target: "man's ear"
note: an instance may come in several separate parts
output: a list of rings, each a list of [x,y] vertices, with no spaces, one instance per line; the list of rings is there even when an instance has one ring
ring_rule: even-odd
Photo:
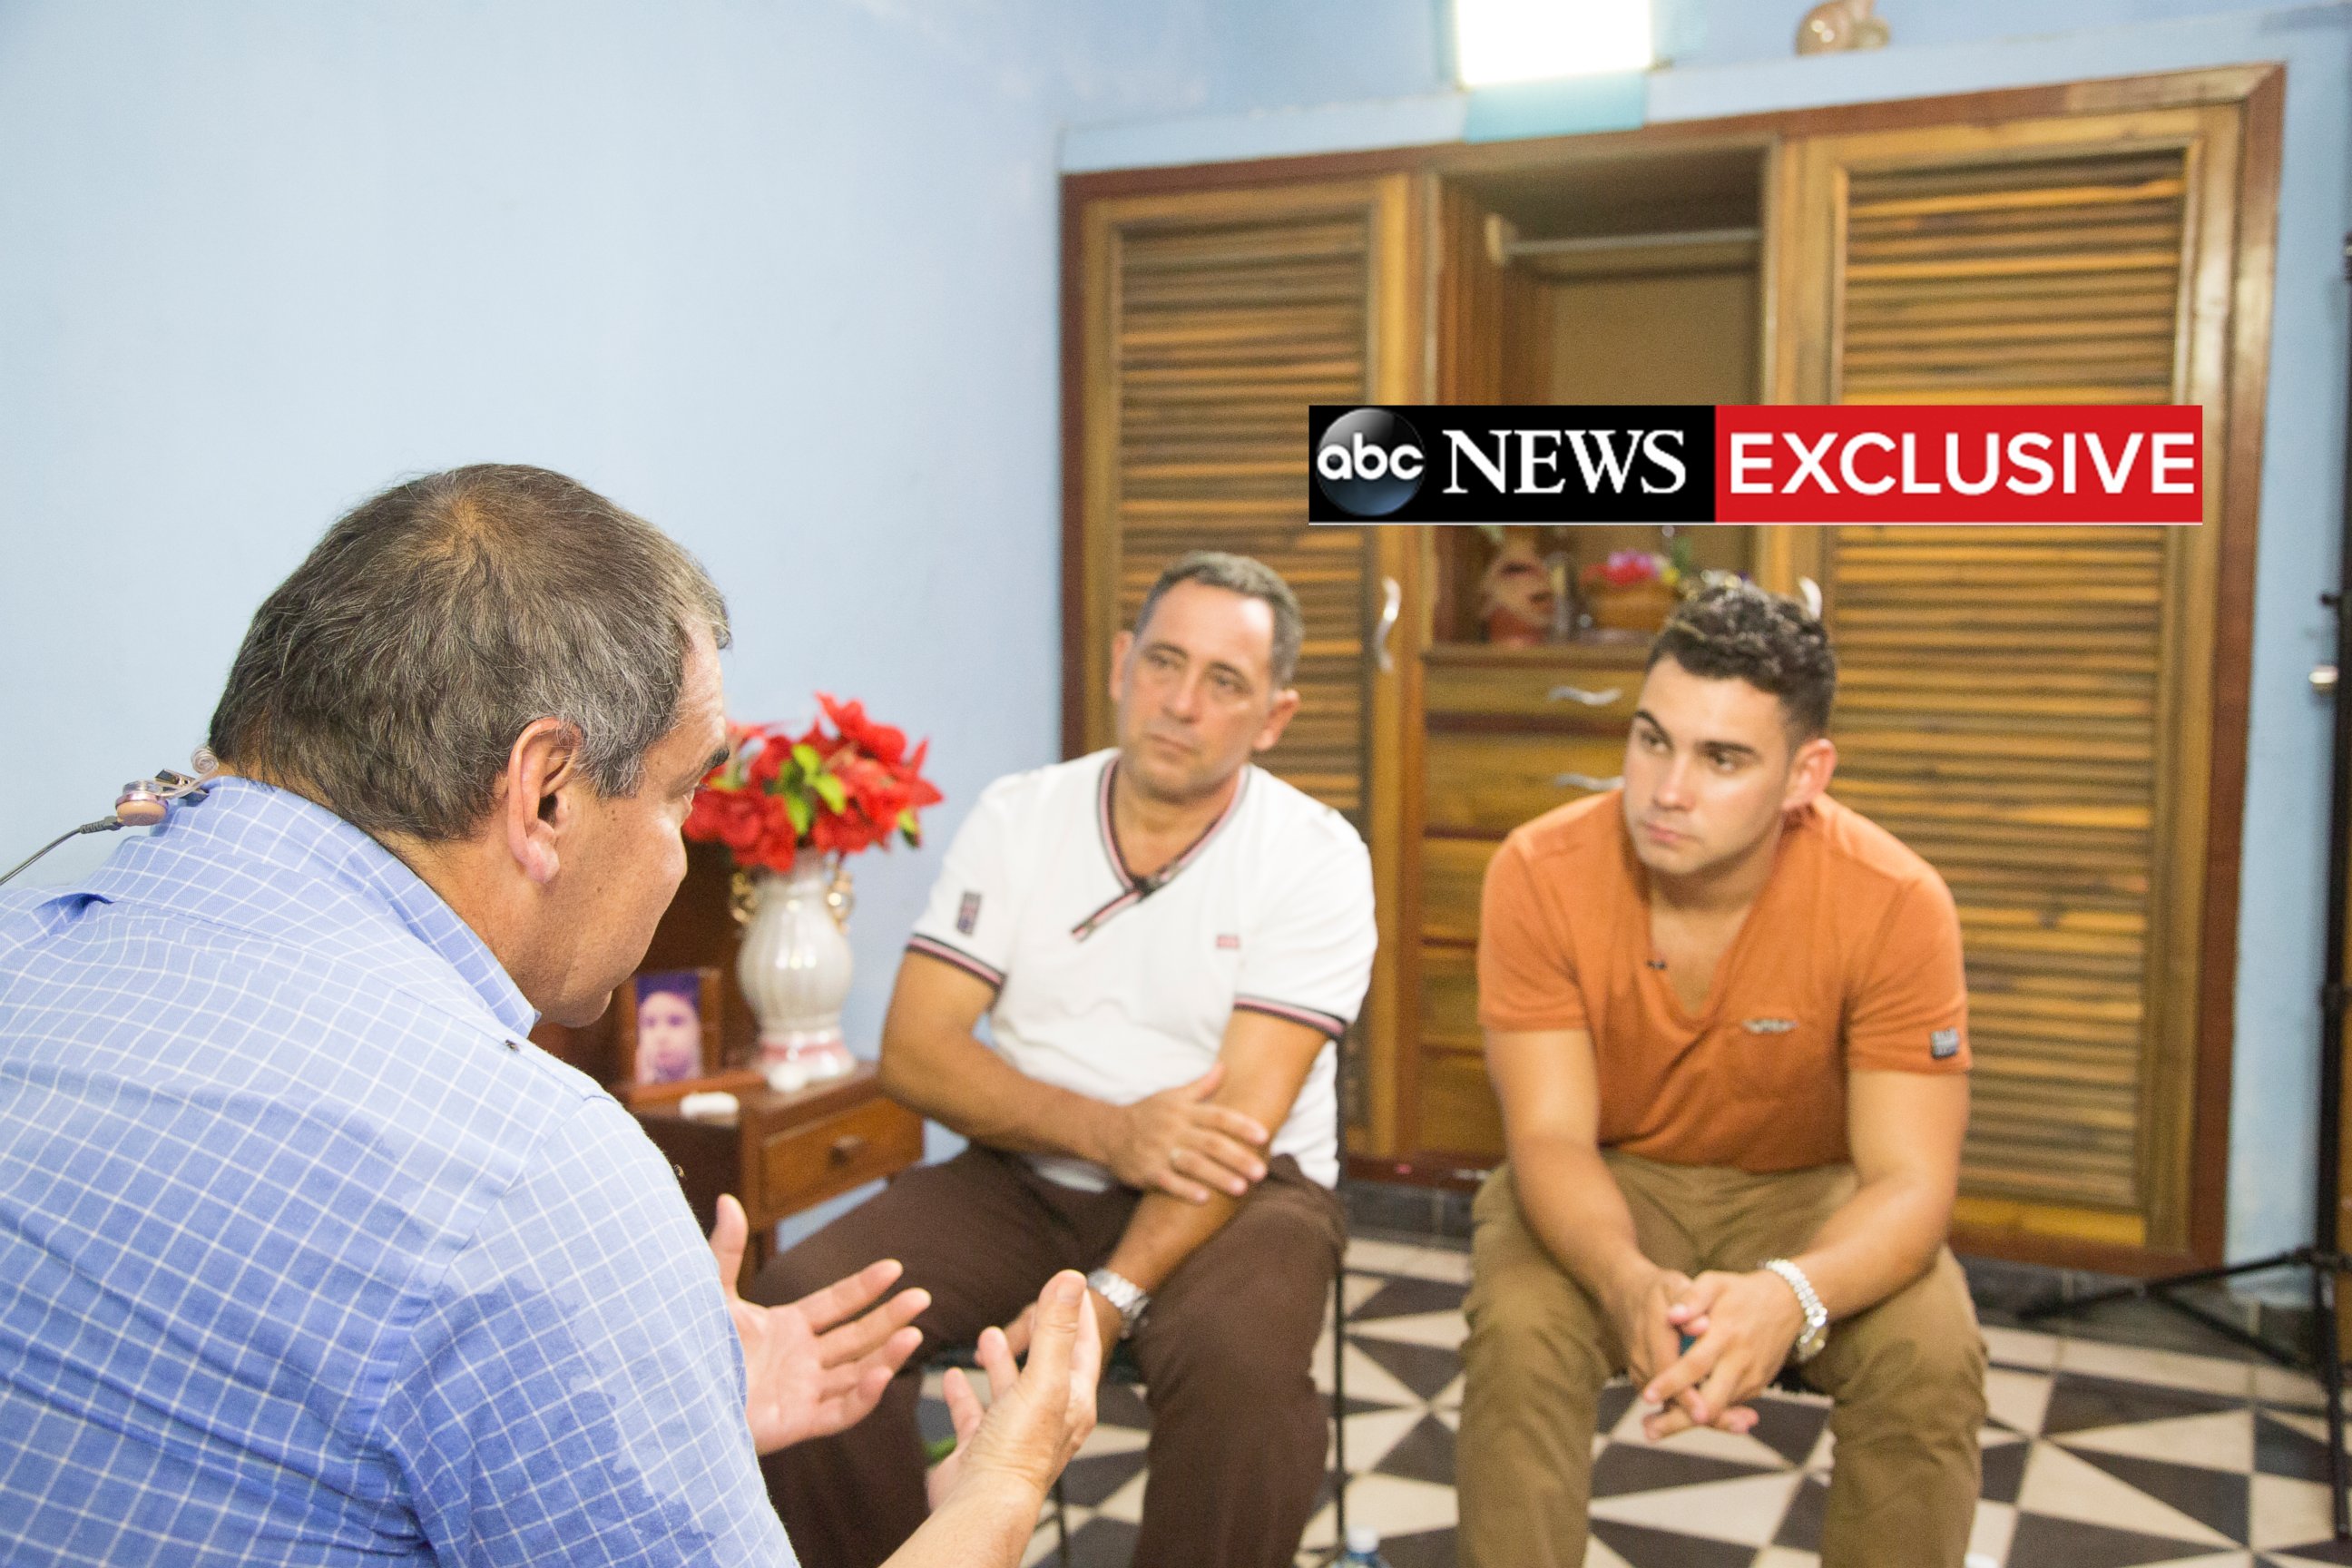
[[[1251,743],[1254,752],[1264,752],[1273,748],[1279,741],[1288,723],[1298,709],[1302,698],[1296,689],[1286,688],[1276,696],[1267,719]]]
[[[1134,633],[1122,629],[1115,635],[1111,647],[1108,672],[1108,695],[1115,703],[1121,700],[1127,664],[1135,644]]]
[[[1801,744],[1792,759],[1783,805],[1784,812],[1793,812],[1810,805],[1826,788],[1833,773],[1837,759],[1835,743],[1825,735],[1815,737]]]
[[[549,717],[535,720],[521,731],[511,748],[508,766],[499,778],[495,810],[505,846],[518,867],[530,881],[543,886],[552,881],[561,868],[560,846],[577,818],[579,787],[585,782],[580,769],[580,735],[568,721]]]

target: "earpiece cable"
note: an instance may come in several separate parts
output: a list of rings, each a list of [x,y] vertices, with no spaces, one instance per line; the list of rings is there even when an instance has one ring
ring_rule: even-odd
[[[78,836],[117,829],[126,825],[120,818],[110,816],[75,827],[59,836],[0,877],[0,884],[5,884],[68,840]]]
[[[199,747],[192,755],[194,776],[163,769],[155,778],[137,780],[124,786],[111,816],[81,825],[58,837],[0,877],[4,885],[54,849],[76,836],[115,830],[124,826],[157,826],[166,818],[168,803],[180,800],[201,801],[221,768],[217,759],[208,748]]]

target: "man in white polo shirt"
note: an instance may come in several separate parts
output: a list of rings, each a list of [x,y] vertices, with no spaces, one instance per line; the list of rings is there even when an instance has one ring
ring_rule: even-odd
[[[877,1258],[897,1258],[933,1303],[917,1323],[932,1349],[1014,1316],[1056,1268],[1086,1268],[1107,1342],[1129,1338],[1152,1405],[1149,1482],[1135,1564],[1272,1566],[1291,1563],[1323,1475],[1326,1416],[1308,1369],[1345,1234],[1336,1199],[1335,1052],[1365,993],[1376,942],[1369,856],[1345,818],[1249,763],[1277,742],[1300,700],[1290,686],[1303,630],[1296,599],[1277,574],[1250,559],[1203,551],[1170,565],[1113,648],[1118,748],[996,782],[973,805],[908,947],[883,1034],[881,1071],[891,1094],[971,1141],[953,1161],[917,1171],[769,1265],[754,1296],[787,1300]],[[908,1373],[858,1427],[776,1455],[768,1479],[796,1549],[811,1568],[862,1568],[881,1562],[925,1517],[916,1379]],[[993,1047],[973,1035],[984,1014]]]

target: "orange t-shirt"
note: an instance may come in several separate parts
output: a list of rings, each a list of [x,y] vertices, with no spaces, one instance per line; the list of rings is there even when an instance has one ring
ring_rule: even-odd
[[[1951,894],[1932,867],[1885,830],[1825,795],[1785,826],[1768,880],[1721,960],[1703,1015],[1686,1016],[1666,973],[1652,969],[1647,882],[1622,823],[1621,792],[1612,791],[1565,805],[1516,829],[1491,862],[1485,881],[1478,969],[1481,1023],[1493,1031],[1589,1030],[1597,1055],[1601,1145],[1661,1162],[1774,1173],[1847,1161],[1846,1074],[1853,1069],[1962,1073],[1969,1065],[1960,931]]]

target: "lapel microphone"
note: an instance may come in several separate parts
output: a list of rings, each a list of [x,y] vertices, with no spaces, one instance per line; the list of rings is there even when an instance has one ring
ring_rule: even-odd
[[[69,838],[82,835],[116,830],[126,826],[147,827],[157,826],[166,818],[169,802],[181,799],[202,800],[221,765],[207,749],[198,748],[190,763],[197,770],[194,776],[163,769],[154,778],[135,780],[126,784],[117,798],[113,814],[66,831],[0,877],[0,884],[8,881]]]

